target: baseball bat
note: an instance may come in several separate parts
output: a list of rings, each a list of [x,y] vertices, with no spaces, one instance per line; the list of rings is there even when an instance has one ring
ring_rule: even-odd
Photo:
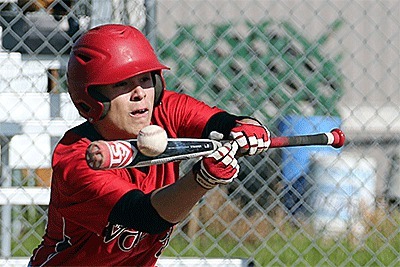
[[[86,152],[86,160],[90,168],[97,170],[102,169],[113,169],[118,168],[141,167],[167,163],[169,162],[178,161],[205,156],[210,154],[223,144],[221,142],[209,139],[173,138],[167,138],[168,142],[166,150],[156,157],[149,157],[142,154],[137,147],[137,139],[106,141],[101,140],[90,143]],[[312,146],[316,145],[331,146],[335,148],[339,148],[343,146],[345,141],[345,134],[339,129],[334,129],[330,132],[306,135],[271,137],[271,141],[270,148],[277,148],[299,146]]]

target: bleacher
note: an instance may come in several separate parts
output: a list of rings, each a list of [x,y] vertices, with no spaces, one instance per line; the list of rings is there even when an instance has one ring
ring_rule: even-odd
[[[57,141],[67,129],[77,124],[82,120],[70,101],[67,93],[57,93],[49,91],[49,85],[52,79],[49,75],[60,68],[61,64],[58,60],[50,59],[25,60],[20,52],[12,52],[0,50],[0,127],[1,161],[1,187],[0,191],[1,217],[1,257],[8,258],[11,254],[12,230],[18,223],[12,217],[13,205],[48,205],[49,189],[51,151]],[[29,179],[28,183],[30,187],[26,189],[26,183],[21,182],[21,173],[31,173],[33,171],[39,179]]]

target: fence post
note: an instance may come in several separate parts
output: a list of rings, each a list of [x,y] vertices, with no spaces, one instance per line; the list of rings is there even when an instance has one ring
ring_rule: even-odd
[[[14,123],[1,123],[0,132],[1,159],[1,187],[9,187],[12,185],[11,170],[9,166],[9,144],[11,137],[15,135],[20,134],[21,130],[21,125]],[[1,256],[7,258],[11,256],[11,205],[7,204],[2,207],[1,214]]]
[[[146,13],[146,17],[145,32],[148,39],[154,50],[157,50],[156,43],[156,1],[154,0],[145,0]]]

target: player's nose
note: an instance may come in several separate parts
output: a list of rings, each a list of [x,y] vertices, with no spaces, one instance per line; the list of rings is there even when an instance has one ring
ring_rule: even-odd
[[[131,95],[131,101],[139,101],[145,98],[146,97],[146,93],[144,89],[140,86],[137,86],[132,90]]]

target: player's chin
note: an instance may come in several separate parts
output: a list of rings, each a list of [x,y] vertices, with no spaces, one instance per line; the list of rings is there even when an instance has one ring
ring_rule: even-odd
[[[127,131],[132,135],[134,135],[134,138],[138,136],[140,130],[149,125],[150,125],[150,122],[146,122],[148,121],[144,122],[131,124],[129,128],[128,126]]]
[[[139,131],[146,126],[150,125],[151,119],[151,115],[150,113],[146,113],[146,114],[135,115],[131,115],[129,119],[128,119],[130,126],[129,128],[134,129],[137,135]]]

